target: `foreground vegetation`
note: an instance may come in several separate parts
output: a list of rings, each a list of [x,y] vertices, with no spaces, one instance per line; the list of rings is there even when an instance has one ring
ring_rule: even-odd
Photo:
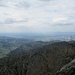
[[[61,42],[52,43],[42,42],[36,42],[28,43],[24,45],[21,46],[15,50],[10,52],[7,57],[0,59],[0,75],[73,75],[73,71],[74,73],[73,69],[71,72],[67,72],[63,74],[64,73],[58,71],[62,68],[62,67],[70,62],[74,59],[75,59],[75,43],[74,41],[70,42],[66,42],[65,41]]]

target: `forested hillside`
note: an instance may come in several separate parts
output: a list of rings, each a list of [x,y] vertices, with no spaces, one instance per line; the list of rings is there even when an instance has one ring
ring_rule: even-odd
[[[66,64],[67,64],[72,61],[75,57],[75,42],[67,42],[63,41],[63,42],[50,43],[46,43],[40,42],[32,43],[32,44],[30,43],[26,45],[28,46],[24,45],[20,46],[20,47],[13,51],[8,54],[8,57],[7,57],[0,59],[0,75],[52,75],[57,74],[57,73],[61,68],[62,67]],[[71,75],[73,74],[68,74]]]
[[[14,38],[10,37],[0,36],[0,58],[4,57],[10,52],[15,49],[19,47],[23,44],[25,44],[32,41],[32,40],[21,38]]]

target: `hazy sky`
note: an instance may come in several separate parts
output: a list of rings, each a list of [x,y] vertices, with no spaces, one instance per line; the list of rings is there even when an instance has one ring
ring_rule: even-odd
[[[0,0],[0,32],[38,32],[40,33],[45,32],[75,32],[75,0]]]

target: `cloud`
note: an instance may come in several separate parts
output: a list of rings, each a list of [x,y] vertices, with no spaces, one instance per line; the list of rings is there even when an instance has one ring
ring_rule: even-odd
[[[75,31],[74,27],[75,29],[75,3],[74,5],[75,1],[73,0],[62,0],[64,1],[60,0],[0,0],[0,32],[4,31],[8,31],[8,33],[10,29],[12,33],[13,32],[16,31],[18,32],[25,31],[23,32],[27,31],[32,32],[30,31],[34,32],[38,32],[39,29],[39,32],[44,32],[59,31]]]
[[[57,18],[53,18],[53,22],[60,22],[67,21],[69,19],[65,17],[55,17]]]
[[[73,23],[69,23],[63,22],[65,23],[58,23],[54,25],[57,26],[67,26],[71,25],[72,26],[75,24]]]
[[[27,22],[27,19],[21,19],[20,17],[20,19],[8,18],[2,22],[0,22],[0,25],[4,25],[16,23],[21,23],[24,22],[22,23]]]
[[[48,2],[52,0],[41,0],[39,1],[43,1]]]
[[[30,6],[31,5],[27,2],[25,1],[23,1],[16,4],[16,6],[20,8],[29,8]]]
[[[0,7],[6,7],[6,5],[4,1],[0,0]]]

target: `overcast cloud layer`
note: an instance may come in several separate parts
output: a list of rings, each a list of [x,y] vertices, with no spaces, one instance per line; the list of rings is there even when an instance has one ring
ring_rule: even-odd
[[[0,0],[0,32],[39,32],[41,33],[44,32],[42,33],[47,32],[75,32],[75,0]]]

